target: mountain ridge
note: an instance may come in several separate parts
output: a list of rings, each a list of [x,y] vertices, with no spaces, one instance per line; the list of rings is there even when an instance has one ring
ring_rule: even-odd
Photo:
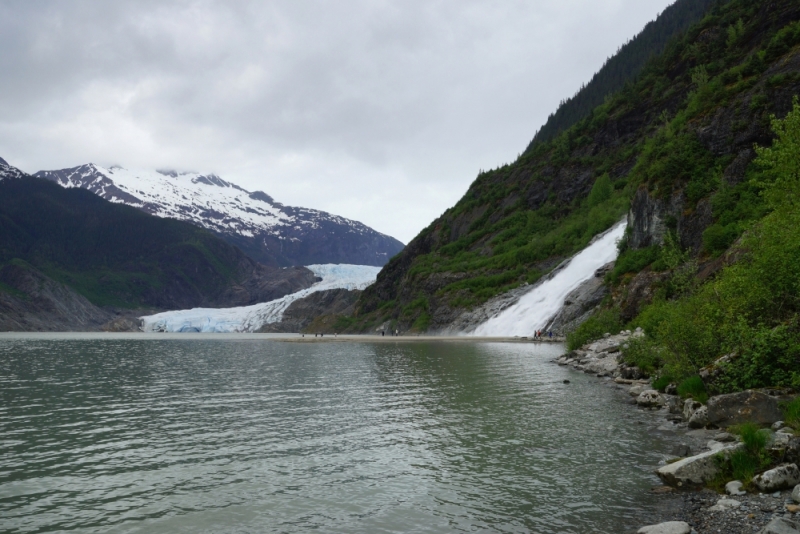
[[[106,168],[91,163],[76,167],[51,171],[38,171],[34,176],[52,181],[64,187],[85,189],[111,202],[129,205],[153,215],[187,221],[216,233],[254,259],[267,265],[281,266],[337,263],[382,266],[403,248],[402,243],[359,222],[318,210],[283,205],[262,191],[251,192],[214,174],[165,170],[148,170],[128,169],[118,166]]]

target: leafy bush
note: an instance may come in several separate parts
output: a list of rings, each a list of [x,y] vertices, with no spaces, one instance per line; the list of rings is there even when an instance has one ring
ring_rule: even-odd
[[[690,397],[699,402],[705,404],[708,399],[708,394],[706,390],[705,385],[699,375],[695,375],[685,379],[677,386],[677,391],[681,398],[686,398]]]
[[[575,350],[592,341],[601,338],[606,333],[616,334],[620,332],[622,328],[622,324],[618,310],[612,309],[603,310],[591,317],[572,332],[567,334],[567,344],[569,350]]]
[[[673,382],[672,378],[668,375],[662,375],[653,381],[652,385],[653,389],[663,392],[666,388],[668,386]]]
[[[588,197],[588,203],[590,207],[594,207],[610,199],[611,199],[614,188],[607,173],[601,176],[596,180]]]
[[[623,357],[626,364],[637,367],[647,375],[653,375],[662,365],[662,361],[659,354],[661,349],[657,346],[648,338],[633,338],[626,342],[627,347],[623,347]],[[673,381],[670,376],[662,374],[657,381],[663,378],[667,381],[662,387],[655,387],[655,389],[662,389],[668,385]]]

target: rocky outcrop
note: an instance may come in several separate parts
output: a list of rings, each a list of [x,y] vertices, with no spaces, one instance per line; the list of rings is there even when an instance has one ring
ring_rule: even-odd
[[[319,291],[292,303],[285,311],[281,322],[263,325],[259,332],[276,333],[303,332],[312,324],[324,317],[334,318],[344,316],[351,316],[361,291],[342,289],[334,289],[326,291]],[[327,332],[328,328],[322,328],[321,331]]]
[[[93,305],[90,301],[67,286],[51,279],[32,267],[19,263],[4,266],[0,271],[0,331],[97,331],[116,317],[113,313]]]
[[[608,293],[608,289],[604,282],[604,275],[613,268],[613,262],[598,270],[593,277],[587,280],[567,296],[563,306],[545,328],[544,331],[553,331],[559,335],[563,335],[574,330],[589,318],[597,306],[601,303]]]
[[[747,422],[751,422],[761,425],[770,425],[780,420],[782,416],[777,399],[759,391],[746,391],[737,393],[716,396],[711,398],[708,403],[708,422],[722,428]]]

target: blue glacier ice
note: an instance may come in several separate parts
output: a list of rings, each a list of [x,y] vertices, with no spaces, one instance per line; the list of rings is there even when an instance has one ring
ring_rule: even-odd
[[[281,321],[283,314],[290,304],[315,292],[334,289],[362,290],[374,282],[381,267],[341,264],[308,265],[306,267],[323,280],[308,288],[272,301],[248,306],[231,308],[198,308],[164,312],[153,315],[141,317],[143,331],[148,332],[192,332],[217,333],[255,332],[263,325]]]

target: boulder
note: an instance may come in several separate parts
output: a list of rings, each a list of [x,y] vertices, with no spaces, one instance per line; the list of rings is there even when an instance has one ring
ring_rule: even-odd
[[[688,424],[689,428],[702,428],[706,427],[709,423],[708,410],[707,406],[702,406],[695,411],[689,419]]]
[[[606,355],[603,353],[600,358],[587,364],[585,369],[593,373],[605,375],[614,373],[617,370],[618,364],[616,356]]]
[[[692,530],[689,524],[685,522],[673,521],[654,525],[643,527],[637,531],[637,534],[690,534]]]
[[[741,506],[741,502],[731,499],[725,498],[721,498],[715,505],[710,507],[708,511],[712,512],[725,511],[737,508]]]
[[[785,461],[791,462],[795,463],[800,464],[800,437],[795,437],[790,440],[785,449],[784,455]]]
[[[666,407],[667,407],[670,414],[678,415],[682,413],[682,406],[680,397],[676,395],[667,394],[663,394],[662,398]]]
[[[725,432],[720,432],[715,435],[713,439],[716,441],[723,442],[729,442],[736,441],[736,436],[732,434]]]
[[[771,427],[771,428],[773,431],[777,431],[785,426],[785,422],[783,421],[776,421]]]
[[[794,489],[792,492],[791,496],[794,501],[798,503],[800,503],[800,484],[798,484]]]
[[[753,478],[753,483],[763,492],[770,492],[777,491],[800,484],[800,471],[796,464],[787,464],[767,471]]]
[[[727,446],[721,449],[706,452],[680,460],[676,462],[660,467],[656,472],[660,479],[665,483],[674,487],[697,486],[702,485],[716,477],[719,472],[718,464],[715,456],[720,455],[729,456],[731,452],[741,447],[741,443]]]
[[[684,402],[683,411],[684,419],[688,421],[697,409],[702,408],[702,404],[692,399],[688,399]]]
[[[749,390],[742,392],[717,396],[710,398],[707,405],[708,411],[708,418],[710,423],[721,427],[727,427],[747,422],[751,422],[761,425],[771,425],[781,419],[781,413],[777,399],[761,392]]]
[[[800,534],[800,523],[797,522],[784,517],[776,517],[768,525],[758,532],[758,534]]]
[[[645,390],[637,397],[636,401],[639,406],[645,407],[649,407],[664,406],[664,400],[659,392],[655,390]]]
[[[630,388],[629,393],[630,395],[634,397],[638,397],[646,388],[644,386],[640,385],[635,385]]]
[[[725,489],[726,493],[730,495],[743,495],[747,492],[742,491],[743,483],[739,481],[731,481],[726,484]]]

